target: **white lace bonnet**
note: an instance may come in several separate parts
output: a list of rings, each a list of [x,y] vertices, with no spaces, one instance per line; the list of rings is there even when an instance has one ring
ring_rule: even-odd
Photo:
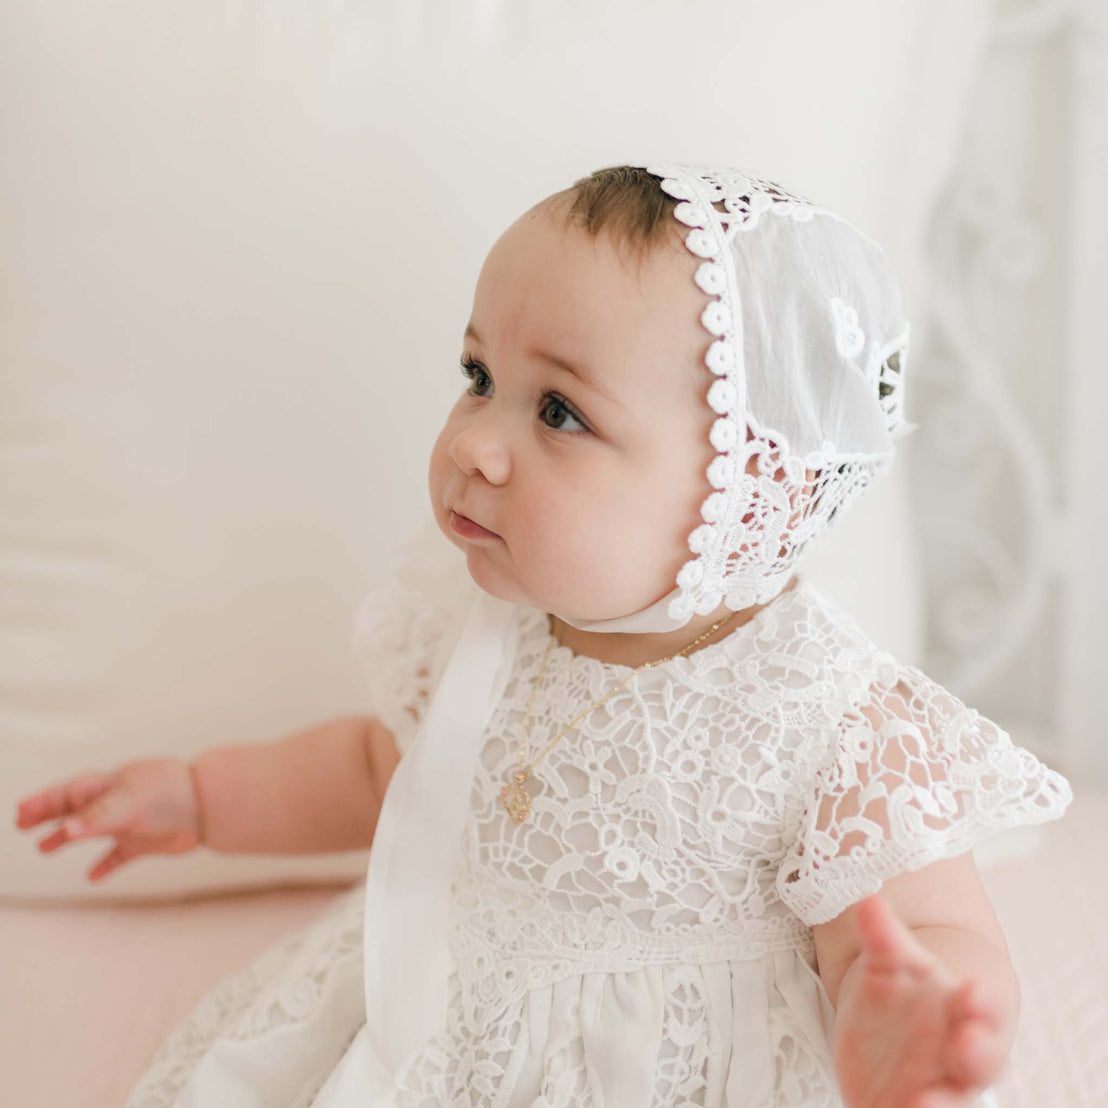
[[[699,320],[711,338],[704,361],[713,379],[706,398],[716,416],[710,435],[717,454],[706,472],[713,490],[700,508],[703,521],[688,537],[689,554],[670,593],[640,612],[605,621],[566,621],[589,631],[670,631],[724,603],[735,610],[769,601],[781,591],[810,543],[890,465],[894,439],[914,427],[902,417],[908,336],[897,283],[883,250],[849,223],[770,182],[728,168],[654,163],[645,168],[676,203],[673,215],[688,229],[684,244],[699,261],[694,278],[707,299]],[[514,606],[478,591],[419,728],[390,781],[379,816],[366,877],[365,956],[366,1023],[343,1059],[351,1074],[351,1105],[390,1105],[398,1079],[416,1052],[445,1027],[449,976],[455,965],[449,942],[451,891],[482,732],[503,692],[515,652]]]
[[[894,441],[915,427],[902,416],[909,327],[903,315],[897,280],[883,250],[844,219],[774,184],[730,168],[671,164],[636,165],[659,179],[659,187],[676,201],[672,214],[688,229],[684,245],[699,260],[694,279],[708,299],[699,319],[710,339],[704,362],[714,378],[706,398],[717,417],[709,434],[717,455],[706,472],[713,491],[700,507],[703,521],[687,538],[691,556],[678,573],[675,588],[657,604],[620,620],[569,623],[590,631],[670,631],[725,604],[736,611],[776,597],[815,538],[892,464]]]

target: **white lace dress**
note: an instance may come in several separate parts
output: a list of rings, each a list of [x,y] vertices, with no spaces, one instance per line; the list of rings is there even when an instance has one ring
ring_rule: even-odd
[[[550,750],[527,785],[534,809],[522,825],[508,818],[499,793],[518,765],[520,728],[549,632],[544,613],[519,607],[520,640],[512,676],[484,734],[453,896],[455,965],[447,1027],[409,1065],[397,1108],[583,1108],[835,1108],[840,1105],[827,1041],[835,1015],[817,973],[811,925],[829,920],[893,876],[969,850],[980,838],[1002,829],[1059,818],[1072,798],[1069,785],[991,722],[923,675],[874,645],[851,618],[802,576],[799,582],[722,641],[642,673]],[[364,884],[339,896],[320,918],[217,986],[167,1040],[127,1102],[127,1108],[329,1108],[337,1102],[332,1074],[364,1020],[361,949]],[[454,616],[416,574],[394,585],[361,626],[376,713],[394,730],[403,752],[444,663]],[[536,692],[529,748],[533,757],[574,715],[630,672],[554,645]]]

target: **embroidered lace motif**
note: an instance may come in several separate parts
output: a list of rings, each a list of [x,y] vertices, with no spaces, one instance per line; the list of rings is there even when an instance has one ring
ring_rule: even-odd
[[[881,659],[866,658],[831,625],[813,618],[792,590],[729,636],[727,649],[711,648],[642,672],[551,750],[528,781],[533,811],[522,825],[508,820],[498,793],[518,765],[518,737],[548,633],[545,615],[528,612],[516,667],[490,725],[476,772],[464,845],[465,868],[457,885],[455,951],[459,959],[466,1024],[473,1032],[526,990],[573,974],[661,963],[753,958],[778,948],[813,948],[806,928],[779,902],[774,862],[788,846],[798,755],[827,724],[827,710],[847,706],[846,686],[863,682]],[[554,646],[535,694],[530,744],[541,750],[573,714],[573,705],[592,703],[631,672]],[[850,671],[846,681],[804,659],[814,652],[839,656]],[[807,633],[793,635],[797,622]]]
[[[336,978],[356,978],[360,996],[364,898],[364,886],[360,883],[341,895],[321,918],[263,951],[239,971],[225,978],[199,1002],[160,1047],[140,1081],[132,1088],[124,1108],[172,1108],[199,1062],[217,1042],[249,1043],[308,1022],[331,992]],[[304,1088],[286,1090],[288,1108],[308,1106],[349,1043],[316,1044],[317,1060]]]
[[[458,994],[455,990],[445,1032],[418,1055],[402,1078],[403,1091],[397,1099],[397,1108],[467,1108],[505,1105],[520,1079],[526,1044],[520,1041],[531,1023],[524,999],[518,999],[506,1008],[477,1040],[468,1035],[461,1021]],[[731,1029],[713,1013],[704,977],[696,966],[668,964],[656,968],[656,982],[664,998],[660,1043],[654,1063],[654,1079],[643,1108],[667,1108],[720,1103]],[[577,981],[566,980],[550,994],[548,1034],[542,1047],[538,1097],[527,1102],[531,1108],[601,1108],[594,1092],[597,1077],[589,1071],[587,1035],[582,1033],[581,990]],[[798,1030],[795,1018],[781,996],[771,989],[766,1040],[772,1075],[775,1107],[843,1108],[832,1073]]]
[[[518,733],[549,632],[544,614],[520,607],[520,643],[512,675],[486,732],[474,778],[459,870],[452,887],[454,970],[447,1026],[414,1059],[403,1079],[402,1108],[502,1106],[518,1081],[538,1081],[542,1108],[593,1104],[589,1027],[581,991],[620,974],[659,999],[656,1064],[648,1073],[650,1106],[720,1103],[720,1059],[729,1058],[733,1033],[763,1044],[776,1106],[841,1108],[831,1071],[781,977],[799,959],[815,969],[811,924],[829,919],[892,876],[963,852],[993,830],[1058,818],[1073,796],[1066,781],[941,687],[872,644],[850,617],[803,579],[719,643],[640,674],[551,750],[528,783],[534,801],[530,820],[518,825],[504,812],[498,791],[518,763]],[[286,1052],[296,1027],[313,1050],[284,1106],[307,1108],[356,1031],[351,1010],[329,1025],[345,1028],[346,1041],[320,1042],[321,1007],[361,993],[362,884],[317,923],[273,948],[214,989],[165,1043],[126,1108],[167,1108],[214,1045]],[[401,717],[432,688],[452,613],[414,594],[410,585],[394,587],[389,614],[376,617],[377,648],[365,655],[382,698],[373,705],[384,719]],[[554,645],[535,696],[531,748],[541,750],[581,705],[597,699],[630,672]],[[719,973],[740,975],[743,1013],[720,1010]]]

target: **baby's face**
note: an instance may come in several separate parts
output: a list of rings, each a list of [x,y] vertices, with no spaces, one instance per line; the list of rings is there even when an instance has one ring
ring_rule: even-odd
[[[705,400],[711,378],[702,361],[710,338],[698,320],[706,298],[692,281],[696,261],[679,242],[656,249],[639,268],[619,255],[606,233],[594,239],[577,228],[567,228],[541,207],[525,214],[496,241],[480,273],[462,353],[468,379],[434,446],[428,471],[431,502],[440,529],[466,554],[470,576],[486,593],[574,620],[614,618],[641,609],[672,590],[679,567],[690,557],[686,537],[700,522],[699,507],[711,490],[704,472],[715,454],[708,437],[714,415]]]

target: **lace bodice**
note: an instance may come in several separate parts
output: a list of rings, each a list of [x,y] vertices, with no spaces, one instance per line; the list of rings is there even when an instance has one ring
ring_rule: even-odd
[[[459,923],[456,948],[463,983],[472,998],[465,1008],[477,1025],[524,989],[573,973],[668,962],[750,958],[774,949],[811,945],[810,932],[782,901],[775,888],[777,865],[802,814],[796,791],[797,759],[815,755],[805,747],[832,693],[830,672],[799,680],[788,704],[768,695],[767,657],[792,637],[788,625],[810,612],[802,597],[792,594],[768,607],[719,645],[644,671],[551,749],[528,783],[533,812],[522,825],[509,819],[498,794],[519,763],[518,736],[548,631],[543,613],[520,611],[524,623],[516,669],[489,727],[474,782],[465,842],[465,869],[455,904]],[[555,644],[535,694],[530,740],[531,751],[541,750],[582,707],[596,700],[631,672],[627,667],[602,663]],[[784,681],[809,667],[782,651],[770,663]],[[738,743],[739,736],[762,736],[769,741]],[[810,629],[817,635],[837,633],[827,625]]]
[[[507,817],[499,792],[519,763],[519,734],[549,632],[546,614],[521,606],[519,647],[511,679],[485,733],[472,791],[461,868],[454,886],[454,945],[466,1023],[475,1030],[528,990],[576,974],[664,964],[752,959],[777,950],[797,949],[814,965],[813,924],[827,921],[895,875],[968,850],[981,836],[1013,825],[1057,818],[1072,798],[1067,781],[1013,744],[1008,734],[912,667],[875,645],[848,614],[802,575],[796,587],[781,594],[727,637],[693,653],[641,672],[551,749],[527,783],[533,810],[522,825]],[[631,671],[554,645],[535,693],[528,756],[533,758],[583,707],[599,699]],[[404,635],[377,625],[390,658],[407,657],[411,677],[406,684],[394,667],[376,689],[385,718],[403,721],[397,742],[405,749],[443,651],[441,635],[423,642],[424,667],[414,666],[418,649],[396,647]],[[416,618],[407,620],[408,640],[437,626]]]

